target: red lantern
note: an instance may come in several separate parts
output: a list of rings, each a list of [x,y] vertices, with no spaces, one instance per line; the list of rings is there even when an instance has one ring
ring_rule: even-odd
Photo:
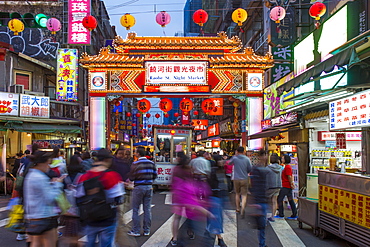
[[[169,114],[165,113],[167,114],[164,114],[164,117],[167,118],[169,117]]]
[[[129,117],[131,117],[131,112],[126,112],[126,116]]]
[[[155,114],[155,116],[157,119],[160,118],[160,114],[156,113],[158,114]]]
[[[144,113],[149,111],[151,107],[151,104],[149,100],[145,99],[142,99],[137,102],[137,107],[139,110],[140,111]]]
[[[192,110],[193,106],[193,102],[189,99],[187,98],[185,98],[181,100],[179,106],[180,110],[184,112],[188,112]]]
[[[139,128],[143,128],[143,124],[138,125],[141,127]]]
[[[198,119],[197,124],[200,125],[201,123],[200,119],[199,121]]]
[[[196,109],[193,113],[196,117],[199,113]]]
[[[153,126],[150,124],[149,123],[148,128],[151,128]]]
[[[118,101],[116,103],[115,101],[115,106],[118,106],[116,107],[120,106],[121,103]]]
[[[309,15],[317,20],[320,20],[320,16],[321,18],[326,12],[326,8],[325,4],[324,4],[320,2],[316,2],[310,7],[309,11]]]
[[[136,117],[139,118],[140,118],[141,114],[140,113],[136,113]]]
[[[90,15],[88,15],[84,17],[82,21],[83,26],[90,31],[94,30],[97,26],[97,21],[95,17]]]
[[[135,127],[136,125],[136,123],[132,123],[132,126]]]
[[[150,118],[151,116],[150,112],[149,114],[148,112],[146,115],[147,118]]]
[[[215,106],[213,101],[211,99],[207,99],[203,101],[201,106],[203,111],[206,113],[208,113],[212,111]]]
[[[202,9],[198,9],[200,10],[195,11],[193,15],[193,21],[197,24],[202,27],[207,21],[208,19],[208,13]]]
[[[179,113],[175,112],[177,113],[174,113],[174,117],[177,117],[175,118],[179,117]]]
[[[164,99],[161,99],[159,103],[159,107],[163,112],[167,112],[171,110],[173,108],[173,104],[171,100],[167,98],[162,98]]]
[[[194,122],[193,121],[189,124],[194,125]]]

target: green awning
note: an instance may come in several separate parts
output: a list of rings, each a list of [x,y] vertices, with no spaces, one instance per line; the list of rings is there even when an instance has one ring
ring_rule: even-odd
[[[22,123],[24,124],[18,123],[5,123],[4,125],[0,126],[0,130],[4,128],[5,130],[8,129],[13,129],[19,132],[40,133],[58,133],[56,132],[65,133],[81,133],[82,129],[78,126],[72,125],[60,125],[52,124],[30,123]]]
[[[354,47],[352,46],[322,62],[315,65],[315,66],[301,74],[291,80],[280,86],[277,89],[278,94],[281,95],[284,91],[289,92],[291,89],[308,82],[314,78],[320,76],[321,73],[324,72],[328,73],[334,70],[335,66],[344,67],[342,66],[348,65],[348,69],[349,68],[356,63],[361,62],[357,55]]]

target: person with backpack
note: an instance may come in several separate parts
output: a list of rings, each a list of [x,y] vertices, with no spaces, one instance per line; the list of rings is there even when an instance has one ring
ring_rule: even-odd
[[[100,244],[105,247],[113,246],[115,232],[117,221],[117,205],[122,204],[124,191],[123,183],[120,174],[109,169],[112,163],[113,156],[111,154],[107,149],[100,149],[96,154],[97,161],[93,164],[92,168],[80,177],[77,184],[76,199],[78,207],[80,211],[80,218],[86,225],[87,241],[88,239],[87,247],[94,247],[96,238],[98,235]]]
[[[132,194],[132,202],[133,212],[132,216],[133,226],[132,230],[128,232],[128,235],[136,237],[140,237],[140,225],[139,208],[142,202],[143,204],[144,217],[143,228],[144,232],[144,236],[150,236],[151,218],[151,202],[153,193],[153,189],[152,185],[154,181],[157,177],[157,171],[154,162],[146,158],[146,152],[144,147],[137,147],[135,154],[137,157],[139,159],[132,164],[129,179],[134,182],[134,188]]]

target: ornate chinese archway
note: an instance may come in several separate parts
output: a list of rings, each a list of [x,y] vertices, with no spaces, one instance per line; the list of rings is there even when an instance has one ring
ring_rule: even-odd
[[[80,61],[81,65],[89,71],[88,83],[90,99],[90,147],[93,149],[105,146],[106,97],[110,94],[116,94],[134,97],[175,95],[184,96],[184,92],[190,97],[208,97],[212,95],[237,95],[251,97],[261,97],[263,93],[263,74],[265,70],[273,66],[273,60],[271,55],[257,56],[251,48],[243,48],[241,41],[236,37],[229,39],[223,31],[216,37],[137,37],[135,33],[129,33],[126,39],[118,37],[113,41],[114,50],[104,47],[98,55],[92,56],[83,53]]]

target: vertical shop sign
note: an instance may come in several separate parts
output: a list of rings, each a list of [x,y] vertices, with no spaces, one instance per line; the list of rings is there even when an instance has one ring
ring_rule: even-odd
[[[190,116],[188,112],[183,112],[181,116],[181,121],[183,125],[187,125],[190,124]]]
[[[276,62],[272,70],[271,83],[275,82],[286,76],[291,72],[293,71],[293,67],[292,63],[293,57],[293,50],[290,45],[286,47],[273,47],[272,49],[272,53],[273,57]]]
[[[58,49],[57,68],[57,82],[56,99],[63,101],[77,101],[78,76],[78,49]]]
[[[275,23],[274,21],[270,21],[271,26],[270,27],[271,33],[270,31],[271,35],[270,45],[275,46],[287,46],[292,44],[295,41],[296,31],[295,9],[292,7],[288,7],[286,11],[286,15],[284,19],[279,23]]]
[[[69,0],[68,3],[68,40],[68,44],[81,45],[90,45],[91,40],[90,33],[87,29],[83,26],[82,21],[85,16],[90,15],[90,0]]]
[[[209,113],[209,115],[211,115],[216,116],[214,115],[222,116],[223,114],[223,98],[211,98],[211,99],[213,102],[214,107],[213,108]]]
[[[336,133],[336,145],[337,149],[346,149],[346,133]]]
[[[19,94],[14,94],[10,93],[0,92],[0,115],[9,115],[18,116],[19,108]]]
[[[49,97],[41,96],[27,95],[21,94],[20,97],[20,116],[28,117],[49,118],[49,112],[50,102]]]
[[[138,109],[134,108],[136,109],[132,109],[132,124],[135,123],[135,125],[132,125],[132,135],[137,136],[138,134],[138,120],[139,120],[137,116],[135,115],[138,113]]]

